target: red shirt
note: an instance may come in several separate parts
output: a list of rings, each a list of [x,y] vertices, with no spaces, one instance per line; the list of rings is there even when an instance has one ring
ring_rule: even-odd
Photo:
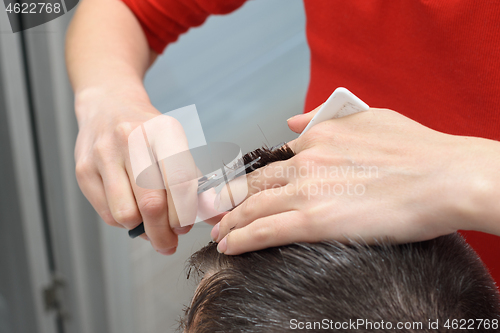
[[[442,132],[500,140],[500,1],[454,0],[439,1],[423,0],[369,0],[304,0],[307,19],[307,38],[311,53],[311,77],[305,105],[305,111],[311,110],[326,100],[336,87],[345,86],[371,106],[391,108],[429,127]],[[144,30],[151,49],[161,54],[166,46],[191,27],[201,25],[209,15],[229,13],[242,5],[245,0],[123,0],[137,16]],[[500,283],[500,237],[477,232],[463,232],[468,241],[479,254],[498,283]]]

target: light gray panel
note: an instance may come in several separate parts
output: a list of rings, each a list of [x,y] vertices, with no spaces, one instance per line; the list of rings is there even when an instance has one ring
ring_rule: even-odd
[[[64,320],[65,333],[110,333],[107,314],[104,270],[100,237],[99,221],[96,213],[81,193],[75,178],[74,148],[77,132],[77,127],[73,105],[73,94],[65,71],[64,48],[65,32],[71,15],[66,15],[41,26],[26,31],[27,51],[29,56],[28,67],[37,133],[37,145],[41,155],[41,172],[43,176],[45,197],[47,205],[51,240],[55,255],[56,272],[64,279],[63,297],[62,301],[64,310],[68,314]]]
[[[0,330],[6,330],[10,333],[38,332],[43,333],[56,333],[55,316],[45,311],[41,291],[51,283],[51,275],[44,234],[42,215],[34,154],[34,142],[32,134],[27,94],[20,35],[11,33],[5,12],[1,11],[0,17],[0,187],[0,318],[3,322],[0,326]]]
[[[34,332],[38,332],[35,295],[31,281],[29,262],[26,246],[26,238],[23,231],[23,219],[21,209],[20,199],[11,144],[12,140],[10,136],[11,131],[7,117],[7,108],[3,89],[0,89],[0,154],[1,158],[0,171],[0,304],[0,333]],[[43,276],[41,281],[36,281],[37,286],[49,281],[48,267],[41,267]],[[45,251],[44,245],[39,243],[43,256]],[[5,81],[0,79],[3,87]],[[2,71],[0,67],[0,78]]]

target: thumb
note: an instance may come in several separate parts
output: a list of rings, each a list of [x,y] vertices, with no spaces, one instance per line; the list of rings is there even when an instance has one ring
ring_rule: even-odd
[[[323,104],[322,104],[310,112],[303,114],[297,115],[292,117],[287,120],[288,125],[291,130],[296,133],[301,133],[314,116],[319,110]]]

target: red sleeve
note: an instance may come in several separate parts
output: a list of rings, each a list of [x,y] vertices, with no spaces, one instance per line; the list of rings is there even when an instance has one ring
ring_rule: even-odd
[[[227,14],[239,8],[246,0],[122,0],[132,11],[139,21],[145,33],[150,47],[157,53],[161,54],[169,43],[176,41],[181,34],[186,32],[189,28],[199,26],[204,22],[209,15],[214,14]]]

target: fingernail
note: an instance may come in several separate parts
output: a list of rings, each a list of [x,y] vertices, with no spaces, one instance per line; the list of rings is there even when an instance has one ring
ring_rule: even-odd
[[[287,122],[291,120],[292,119],[293,119],[302,115],[303,114],[298,114],[300,115],[296,115],[291,117],[287,119]]]
[[[218,239],[219,233],[220,222],[216,224],[213,228],[211,232],[211,237],[214,242]]]
[[[187,226],[183,227],[179,227],[173,228],[173,232],[178,235],[182,235],[185,234],[190,231],[191,227],[192,226]]]
[[[163,250],[157,250],[157,252],[163,255],[171,255],[175,253],[176,251],[176,247],[174,247],[169,249]]]
[[[217,247],[217,251],[220,253],[225,253],[227,249],[227,236],[220,241]]]

